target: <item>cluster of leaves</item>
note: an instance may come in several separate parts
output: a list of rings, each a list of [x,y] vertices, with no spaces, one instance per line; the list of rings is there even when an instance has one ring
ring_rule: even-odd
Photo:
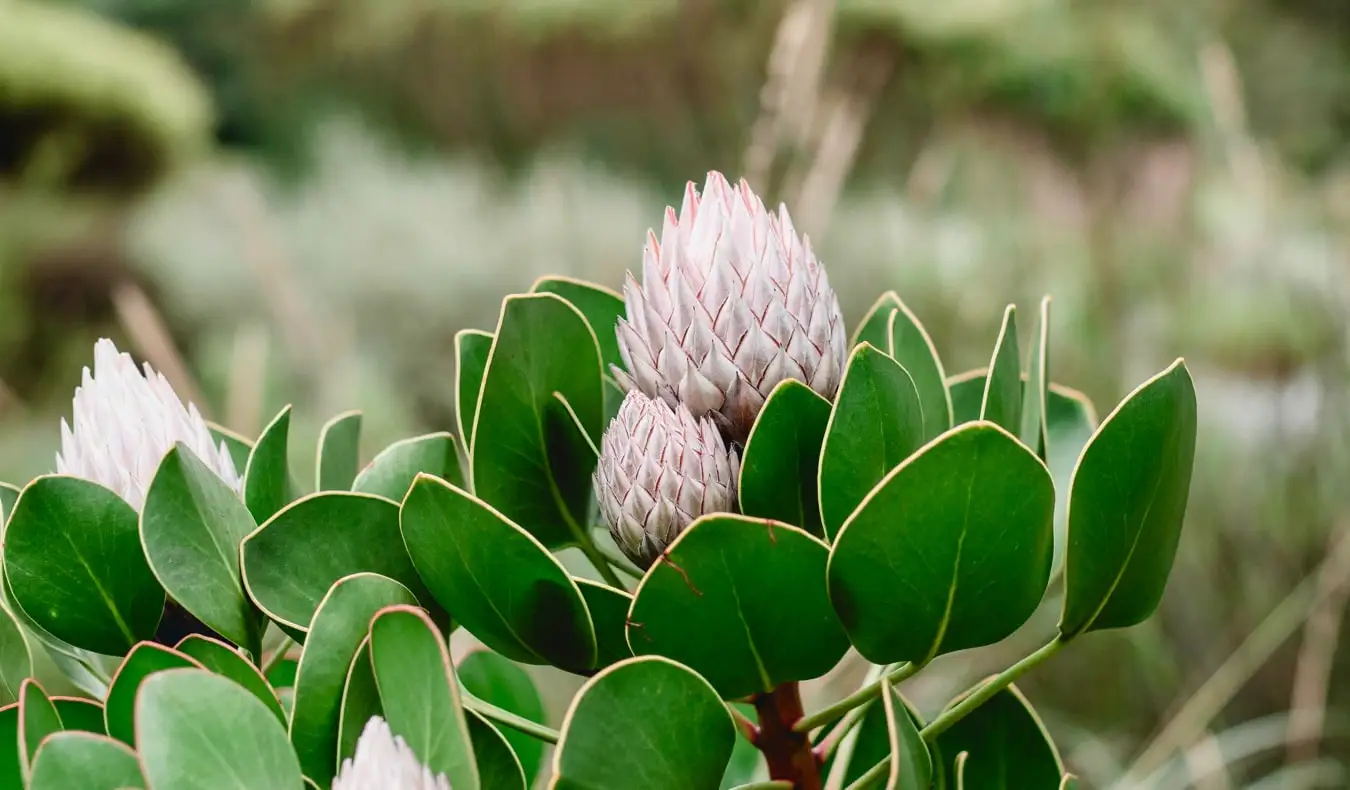
[[[165,455],[139,515],[111,490],[71,477],[45,476],[0,495],[5,514],[0,662],[0,725],[15,747],[0,750],[2,786],[188,788],[327,788],[367,720],[377,714],[457,790],[526,788],[540,771],[541,740],[555,742],[552,788],[710,788],[754,778],[728,768],[738,733],[730,707],[826,674],[851,646],[876,666],[872,683],[837,705],[794,722],[799,732],[817,731],[816,754],[857,786],[1055,788],[1070,780],[1030,706],[1011,682],[1084,632],[1133,625],[1150,615],[1161,596],[1179,535],[1194,452],[1196,406],[1190,377],[1179,361],[1136,390],[1100,425],[1081,394],[1049,383],[1049,300],[1042,303],[1024,374],[1013,307],[1008,308],[989,369],[948,377],[923,326],[892,292],[882,298],[858,329],[843,383],[833,404],[792,380],[770,396],[742,453],[741,514],[713,514],[695,521],[645,575],[606,548],[596,528],[590,478],[601,433],[622,397],[604,367],[620,361],[612,328],[624,304],[608,289],[549,277],[503,303],[496,331],[457,335],[459,436],[438,433],[397,442],[360,469],[358,412],[330,420],[319,442],[315,493],[305,495],[288,470],[289,409],[281,412],[254,442],[218,431],[245,472],[241,497],[181,446]],[[940,654],[997,643],[1023,625],[1039,604],[1055,569],[1065,577],[1059,632],[1046,646],[926,720],[892,688]],[[543,725],[539,698],[519,665],[549,665],[590,678],[572,702],[559,733]],[[43,647],[90,699],[50,699],[31,677],[31,647]],[[154,642],[167,601],[183,607],[222,638],[192,635],[170,647]],[[489,649],[453,666],[445,636],[462,627]],[[579,546],[605,581],[573,576],[553,552]],[[297,664],[264,660],[270,630],[302,645]]]

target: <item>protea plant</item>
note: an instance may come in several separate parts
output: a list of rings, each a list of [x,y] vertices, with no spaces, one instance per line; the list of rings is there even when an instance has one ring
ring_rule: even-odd
[[[452,790],[445,774],[434,774],[424,765],[402,737],[395,735],[382,717],[374,716],[369,719],[362,731],[356,746],[354,757],[344,760],[332,786],[332,790]]]

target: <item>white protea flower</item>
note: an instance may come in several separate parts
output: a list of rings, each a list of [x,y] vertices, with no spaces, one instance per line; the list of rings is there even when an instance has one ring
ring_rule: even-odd
[[[121,495],[138,512],[143,506],[147,489],[164,455],[180,441],[237,492],[242,483],[224,442],[216,446],[206,422],[193,404],[184,405],[165,378],[146,363],[143,375],[128,354],[119,352],[112,340],[102,339],[95,344],[93,372],[87,366],[73,400],[73,429],[63,418],[61,426],[61,449],[56,458],[56,471],[102,484]]]
[[[711,412],[732,438],[743,442],[770,391],[783,380],[799,379],[827,398],[833,398],[841,380],[847,352],[846,329],[836,295],[807,240],[797,234],[785,206],[770,214],[745,181],[734,187],[719,173],[711,172],[701,198],[693,182],[688,183],[679,215],[668,207],[660,240],[649,230],[640,285],[630,272],[625,286],[626,318],[618,322],[618,343],[628,371],[614,371],[622,384],[672,404],[684,403],[697,418]]]
[[[357,743],[354,756],[343,761],[330,790],[452,790],[445,775],[434,775],[429,768],[422,764],[403,738],[394,735],[384,718],[375,715],[367,722]]]
[[[601,453],[594,479],[595,496],[618,547],[641,568],[648,568],[693,520],[708,513],[733,511],[736,503],[736,488],[739,465],[736,452],[728,446],[710,418],[695,419],[684,405],[670,406],[635,389],[628,393],[603,437]]]

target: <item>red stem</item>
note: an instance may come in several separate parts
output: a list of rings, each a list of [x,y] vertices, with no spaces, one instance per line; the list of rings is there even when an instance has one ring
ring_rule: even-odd
[[[812,748],[807,734],[794,732],[792,727],[804,714],[798,683],[785,683],[768,694],[757,694],[753,701],[759,720],[759,732],[754,744],[764,755],[769,768],[771,779],[791,781],[794,790],[823,790],[820,763]]]

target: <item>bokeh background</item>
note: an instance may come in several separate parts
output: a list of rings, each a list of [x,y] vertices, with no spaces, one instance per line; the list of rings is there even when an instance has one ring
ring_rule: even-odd
[[[932,331],[950,373],[986,364],[1004,304],[1017,302],[1028,321],[1041,294],[1053,295],[1052,378],[1090,394],[1102,415],[1143,378],[1184,354],[1197,380],[1202,427],[1188,521],[1168,593],[1156,619],[1128,632],[1095,634],[1024,683],[1070,763],[1093,787],[1226,788],[1348,787],[1350,649],[1338,649],[1350,585],[1350,425],[1347,317],[1350,284],[1350,9],[1339,0],[217,0],[0,0],[0,479],[20,483],[52,469],[60,419],[97,336],[108,336],[157,365],[214,420],[253,436],[285,402],[297,405],[292,453],[306,465],[320,423],[344,408],[365,410],[367,457],[393,439],[453,425],[453,332],[462,327],[492,328],[500,298],[551,272],[617,285],[686,181],[718,168],[787,203],[827,264],[852,324],[884,289],[895,288]],[[946,671],[909,689],[918,699],[939,700],[1054,628],[1053,600],[1018,641],[945,660]],[[557,720],[572,682],[543,672]],[[848,663],[822,685],[856,682],[859,666]]]

